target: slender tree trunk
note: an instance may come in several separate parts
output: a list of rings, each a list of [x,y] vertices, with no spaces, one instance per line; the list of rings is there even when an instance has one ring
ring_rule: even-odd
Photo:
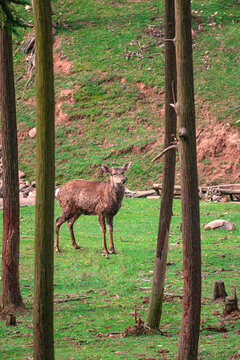
[[[178,118],[179,150],[181,181],[182,221],[183,257],[184,292],[183,303],[182,320],[177,360],[193,360],[197,359],[201,304],[201,256],[200,233],[199,205],[197,172],[196,149],[195,110],[194,101],[193,69],[191,27],[191,7],[190,0],[175,0],[176,38],[177,81],[177,100],[176,109]]]
[[[150,303],[145,326],[146,326],[152,329],[159,329],[161,319],[164,285],[166,269],[167,254],[168,250],[169,230],[171,221],[174,190],[176,154],[176,150],[168,151],[164,157],[163,178],[163,185],[159,223],[157,243],[155,259],[153,279],[150,299]],[[173,89],[176,84],[176,68],[175,47],[173,41],[166,41],[165,50],[165,139],[164,144],[166,149],[173,141],[173,137],[176,133],[176,114],[170,103],[174,103],[173,94]],[[175,35],[174,8],[174,0],[165,0],[165,39],[173,39]]]
[[[33,319],[34,335],[34,359],[43,360],[54,360],[53,319],[53,261],[54,227],[54,177],[55,173],[54,164],[54,91],[53,68],[52,37],[51,4],[49,0],[34,0],[34,11],[36,46],[36,93],[37,115],[37,148],[36,171],[36,187],[37,191],[36,198],[35,237],[35,258],[34,281],[34,315]]]
[[[0,29],[0,92],[2,143],[3,175],[3,234],[2,257],[2,284],[0,304],[0,309],[6,313],[15,309],[24,308],[20,291],[19,276],[19,192],[18,169],[18,152],[17,135],[16,112],[13,63],[12,50],[12,36],[6,31]]]

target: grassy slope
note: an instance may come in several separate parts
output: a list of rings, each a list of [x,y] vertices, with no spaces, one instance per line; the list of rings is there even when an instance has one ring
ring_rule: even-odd
[[[73,91],[73,103],[63,103],[63,111],[67,113],[68,122],[56,125],[56,182],[61,183],[73,177],[97,178],[99,165],[103,162],[121,164],[130,159],[133,163],[129,175],[129,188],[146,188],[151,186],[153,181],[160,181],[161,175],[162,163],[152,164],[151,159],[162,150],[164,117],[160,114],[164,106],[164,43],[161,35],[164,26],[163,1],[85,1],[52,2],[56,12],[55,19],[70,25],[69,30],[59,26],[57,30],[57,37],[62,40],[58,56],[67,58],[73,64],[71,74],[57,73],[55,79],[57,100],[64,88]],[[192,4],[193,12],[195,85],[196,94],[201,100],[198,104],[209,107],[219,120],[235,124],[240,115],[239,102],[240,85],[239,48],[239,26],[240,8],[237,1],[202,1],[194,0]],[[22,98],[18,101],[18,124],[24,141],[20,141],[20,168],[26,172],[29,179],[34,180],[35,141],[27,136],[28,130],[35,125],[35,107],[26,101],[34,96],[34,83],[22,94],[27,77],[17,83],[17,96]],[[26,61],[19,50],[15,55],[17,76],[26,74]],[[16,37],[20,43],[26,31],[21,33]],[[198,123],[205,119],[201,119],[200,112],[197,107]],[[25,13],[24,17],[31,18],[31,13]],[[151,31],[154,25],[157,32]]]
[[[54,287],[55,299],[70,299],[82,295],[87,296],[85,300],[63,302],[55,305],[55,344],[56,360],[78,359],[101,359],[105,360],[120,359],[172,359],[176,357],[181,317],[182,301],[180,297],[183,293],[182,272],[182,252],[180,226],[180,200],[174,200],[174,214],[170,234],[170,241],[165,290],[166,298],[164,302],[161,328],[165,336],[158,335],[123,338],[119,335],[107,336],[111,332],[123,332],[126,327],[134,324],[133,311],[134,305],[144,321],[149,299],[159,212],[159,201],[154,199],[125,199],[123,207],[115,219],[115,244],[118,255],[111,255],[108,261],[101,254],[101,233],[96,217],[82,217],[75,225],[76,237],[84,250],[74,250],[71,244],[67,224],[62,225],[60,236],[60,245],[62,252],[55,256],[55,270]],[[224,281],[228,295],[231,295],[234,286],[238,286],[239,274],[239,247],[240,233],[239,204],[201,203],[202,255],[202,304],[200,349],[200,359],[226,359],[238,351],[239,337],[239,314],[235,317],[222,317],[223,302],[212,302],[214,281],[220,279]],[[1,359],[18,360],[32,356],[32,311],[33,289],[34,207],[21,208],[21,234],[20,267],[21,293],[30,313],[23,315],[17,315],[18,327],[6,327],[2,321],[0,328]],[[236,222],[237,229],[228,233],[224,230],[212,231],[204,231],[203,227],[207,222],[220,217]],[[224,325],[226,332],[216,331]],[[60,212],[60,208],[56,206],[56,215]]]

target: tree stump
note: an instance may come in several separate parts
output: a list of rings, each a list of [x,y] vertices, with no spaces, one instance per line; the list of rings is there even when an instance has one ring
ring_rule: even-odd
[[[213,299],[214,301],[220,299],[224,299],[227,295],[227,294],[225,290],[225,286],[223,281],[221,280],[216,280],[214,283],[214,292]]]
[[[16,316],[13,314],[9,314],[6,318],[6,325],[15,326],[17,325],[16,320]]]
[[[228,315],[229,314],[235,311],[239,311],[238,304],[238,300],[236,294],[236,288],[234,288],[233,295],[234,296],[229,296],[225,297],[225,305],[224,314]]]

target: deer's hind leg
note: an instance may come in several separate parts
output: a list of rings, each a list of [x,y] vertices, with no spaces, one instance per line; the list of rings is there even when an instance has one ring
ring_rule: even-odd
[[[56,225],[55,230],[55,248],[56,252],[60,252],[59,245],[59,233],[61,225],[66,221],[67,221],[67,219],[66,214],[65,216],[63,212],[56,220],[55,225]]]
[[[74,222],[77,220],[82,213],[80,211],[76,213],[75,214],[72,218],[71,218],[67,220],[68,225],[70,233],[72,245],[73,245],[75,249],[80,249],[80,248],[77,243],[76,243],[74,234],[73,229]]]
[[[60,252],[59,245],[59,233],[61,225],[65,222],[72,218],[75,214],[74,214],[70,212],[63,211],[61,215],[56,219],[55,237],[55,246],[56,252]]]

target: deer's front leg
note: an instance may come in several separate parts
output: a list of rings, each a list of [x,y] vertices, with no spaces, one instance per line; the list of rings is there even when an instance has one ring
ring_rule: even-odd
[[[103,255],[105,255],[107,259],[108,258],[108,254],[109,254],[107,249],[106,242],[106,230],[105,217],[103,215],[99,215],[98,218],[98,220],[100,224],[103,236]]]
[[[74,231],[73,233],[73,228],[74,222],[78,219],[81,214],[81,212],[77,212],[74,216],[67,221],[70,233],[71,240],[72,244],[73,245],[75,249],[80,249],[80,248],[75,240]]]
[[[107,222],[109,234],[110,242],[110,247],[109,252],[113,254],[115,254],[116,253],[114,248],[113,237],[113,217],[109,216],[108,218],[107,216]]]

